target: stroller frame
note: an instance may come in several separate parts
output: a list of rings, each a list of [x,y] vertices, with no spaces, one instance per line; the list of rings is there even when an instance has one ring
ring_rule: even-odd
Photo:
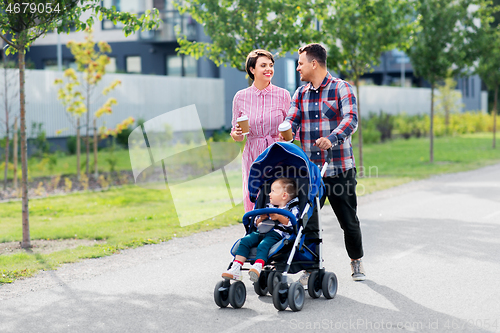
[[[311,272],[308,283],[308,292],[311,298],[318,298],[323,294],[325,298],[330,299],[336,296],[338,283],[336,275],[332,272],[327,272],[323,266],[322,223],[320,213],[320,199],[319,194],[323,191],[319,191],[314,195],[315,207],[311,207],[312,200],[308,200],[302,211],[298,221],[292,213],[286,210],[274,208],[265,208],[255,209],[243,215],[243,221],[248,233],[253,224],[253,217],[264,214],[277,213],[289,217],[294,227],[296,235],[285,263],[275,263],[273,271],[268,263],[263,269],[258,281],[253,283],[255,292],[261,296],[265,296],[269,292],[272,296],[275,308],[282,311],[289,307],[293,311],[300,311],[303,307],[305,299],[305,289],[299,281],[288,284],[288,275],[293,264],[307,264]],[[242,281],[231,282],[231,280],[225,279],[218,282],[214,290],[214,300],[219,307],[223,308],[230,304],[234,308],[242,307],[246,299],[246,288]],[[308,218],[313,214],[308,212],[311,208],[316,210],[318,221],[317,240],[313,243],[317,244],[316,253],[305,244],[305,226],[303,222],[307,225]],[[283,148],[298,149],[302,150],[293,144],[277,142],[270,146],[258,157],[254,163],[262,159],[261,157],[273,149],[273,146],[278,145]],[[293,260],[297,251],[310,253],[317,262],[308,260],[302,261]],[[327,160],[323,166],[320,175],[323,177],[332,154],[329,149]],[[250,197],[253,202],[257,199],[251,193]],[[270,260],[277,253],[274,253],[269,256]],[[253,260],[247,258],[247,262],[252,262]],[[309,161],[305,154],[301,158],[305,158]],[[278,256],[286,254],[278,252]],[[291,271],[297,271],[296,267]]]

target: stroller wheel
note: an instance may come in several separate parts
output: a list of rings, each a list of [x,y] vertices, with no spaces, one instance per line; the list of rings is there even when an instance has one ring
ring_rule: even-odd
[[[282,274],[279,272],[275,271],[271,271],[267,279],[267,284],[268,290],[271,295],[273,295],[274,290],[275,286],[281,282],[282,278]]]
[[[319,298],[321,295],[322,289],[321,291],[322,285],[320,279],[319,271],[313,271],[310,275],[308,281],[308,292],[311,298]]]
[[[288,298],[289,291],[288,290],[288,285],[284,284],[280,282],[275,285],[272,296],[273,300],[273,303],[276,309],[280,311],[284,311],[288,306],[289,303]]]
[[[268,292],[268,288],[267,281],[269,273],[269,271],[263,270],[260,275],[258,281],[253,283],[254,289],[256,293],[260,296],[266,296]]]
[[[323,294],[325,298],[330,299],[334,298],[337,292],[337,290],[338,284],[336,275],[332,272],[326,272],[323,278],[322,284],[322,288]]]
[[[295,282],[290,285],[290,287],[288,293],[288,303],[293,312],[300,311],[303,307],[305,299],[305,292],[303,287],[301,283],[299,282]]]
[[[245,302],[246,298],[246,288],[243,282],[239,281],[238,281],[230,285],[229,292],[229,297],[228,295],[229,302],[233,308],[241,308]]]
[[[229,302],[229,292],[230,282],[227,280],[222,280],[224,281],[219,281],[216,285],[214,291],[214,298],[215,302],[219,307],[224,308],[228,306]],[[224,285],[227,283],[227,286]]]

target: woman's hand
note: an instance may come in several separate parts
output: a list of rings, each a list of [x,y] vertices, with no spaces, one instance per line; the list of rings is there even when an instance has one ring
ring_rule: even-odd
[[[232,134],[230,134],[234,141],[240,142],[244,140],[244,137],[242,133],[243,133],[241,128],[239,124],[236,124],[235,129],[235,130],[230,133]]]

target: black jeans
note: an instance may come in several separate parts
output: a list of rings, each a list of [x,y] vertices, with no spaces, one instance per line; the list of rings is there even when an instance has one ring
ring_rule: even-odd
[[[338,175],[330,177],[324,177],[323,180],[325,184],[325,192],[323,196],[320,200],[321,209],[327,197],[334,212],[344,233],[345,246],[348,254],[351,259],[358,259],[363,257],[362,236],[359,221],[357,215],[357,199],[355,190],[357,182],[356,179],[356,169],[354,168],[343,172]],[[317,209],[315,210],[308,223],[306,231],[315,231],[311,229],[318,225]]]

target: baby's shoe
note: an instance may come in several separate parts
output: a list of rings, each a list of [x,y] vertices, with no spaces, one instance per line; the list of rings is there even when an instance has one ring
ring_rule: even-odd
[[[262,263],[258,262],[260,263],[256,263],[253,265],[252,266],[249,271],[250,279],[253,282],[257,282],[259,278],[261,271],[263,267]]]
[[[222,273],[222,277],[225,279],[229,279],[241,281],[243,278],[241,272],[241,265],[233,263],[230,269],[229,268],[226,272]]]
[[[311,272],[305,271],[302,272],[304,273],[300,276],[299,281],[301,283],[305,290],[309,289],[308,288],[308,284],[309,278],[311,274]]]

